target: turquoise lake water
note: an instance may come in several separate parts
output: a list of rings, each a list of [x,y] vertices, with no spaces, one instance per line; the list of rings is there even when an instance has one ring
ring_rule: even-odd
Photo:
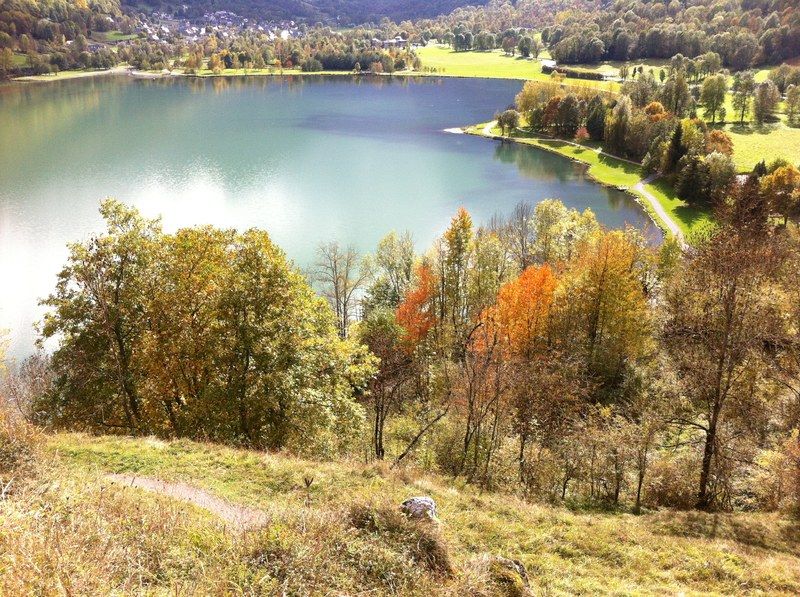
[[[22,356],[31,351],[35,335],[32,324],[42,316],[36,301],[53,290],[56,274],[67,255],[66,242],[85,239],[102,228],[96,207],[104,197],[113,196],[135,206],[148,216],[162,215],[165,229],[197,224],[265,229],[300,267],[310,264],[317,244],[335,239],[368,252],[389,230],[410,231],[419,250],[426,249],[461,205],[467,208],[478,223],[499,212],[508,214],[519,201],[535,202],[556,197],[572,208],[590,207],[607,227],[648,227],[648,217],[627,194],[591,183],[581,165],[536,149],[443,132],[447,128],[485,121],[512,102],[522,83],[515,81],[474,79],[421,79],[326,77],[146,80],[112,76],[40,84],[11,84],[0,87],[0,326],[11,331],[11,355]],[[661,237],[650,224],[648,235]]]

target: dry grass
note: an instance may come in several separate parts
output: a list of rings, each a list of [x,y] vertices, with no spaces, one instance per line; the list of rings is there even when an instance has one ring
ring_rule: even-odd
[[[512,496],[486,493],[436,477],[353,463],[323,463],[183,441],[158,442],[61,434],[47,437],[14,492],[0,503],[0,595],[191,594],[299,595],[364,594],[430,595],[523,595],[529,592],[494,556],[519,560],[527,567],[533,594],[611,594],[742,593],[797,594],[800,590],[800,552],[797,526],[776,515],[752,514],[720,515],[666,512],[643,515],[583,513],[527,503]],[[109,482],[108,473],[140,474],[186,483],[234,503],[259,508],[267,513],[267,524],[246,532],[187,502]],[[403,499],[424,493],[436,499],[441,523],[408,520],[397,509]]]

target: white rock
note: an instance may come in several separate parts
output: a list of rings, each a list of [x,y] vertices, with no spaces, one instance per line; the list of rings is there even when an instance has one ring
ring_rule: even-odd
[[[412,518],[428,518],[433,520],[437,520],[436,505],[432,498],[425,496],[419,496],[406,499],[401,505],[401,510],[408,516]]]

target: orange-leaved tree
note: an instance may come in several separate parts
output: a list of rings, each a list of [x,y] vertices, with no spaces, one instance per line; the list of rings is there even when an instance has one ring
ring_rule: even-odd
[[[546,341],[549,316],[557,280],[548,264],[539,267],[533,266],[526,268],[518,278],[503,285],[498,293],[497,304],[489,310],[489,319],[496,328],[501,344],[512,355],[531,358],[538,348]]]
[[[422,264],[416,267],[415,276],[416,280],[415,284],[398,307],[396,316],[397,322],[401,325],[405,332],[406,347],[411,351],[426,338],[436,321],[433,302],[436,289],[436,283],[432,269],[428,264]]]

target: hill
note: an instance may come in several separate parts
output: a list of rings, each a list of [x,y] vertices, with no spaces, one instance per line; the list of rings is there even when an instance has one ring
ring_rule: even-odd
[[[201,443],[59,434],[39,437],[33,455],[16,472],[0,503],[0,594],[191,594],[243,593],[248,594],[464,594],[753,593],[796,594],[800,589],[800,547],[798,529],[772,514],[711,514],[665,511],[636,516],[627,513],[576,511],[528,503],[512,496],[487,492],[440,477],[418,475],[412,470],[392,471],[379,464],[325,463]],[[430,495],[437,502],[440,522],[413,522],[398,513],[398,504],[414,495]],[[517,559],[526,567],[531,587],[525,590],[520,577],[495,556]]]
[[[190,0],[183,2],[149,0],[144,4],[155,10],[165,10],[171,12],[177,12],[190,18],[221,10],[231,11],[246,17],[270,20],[298,20],[312,23],[317,21],[344,26],[379,21],[385,17],[395,22],[425,18],[430,18],[450,13],[457,8],[468,5],[483,5],[488,0],[284,0]],[[142,3],[135,0],[126,0],[122,2],[134,9],[141,8]]]

